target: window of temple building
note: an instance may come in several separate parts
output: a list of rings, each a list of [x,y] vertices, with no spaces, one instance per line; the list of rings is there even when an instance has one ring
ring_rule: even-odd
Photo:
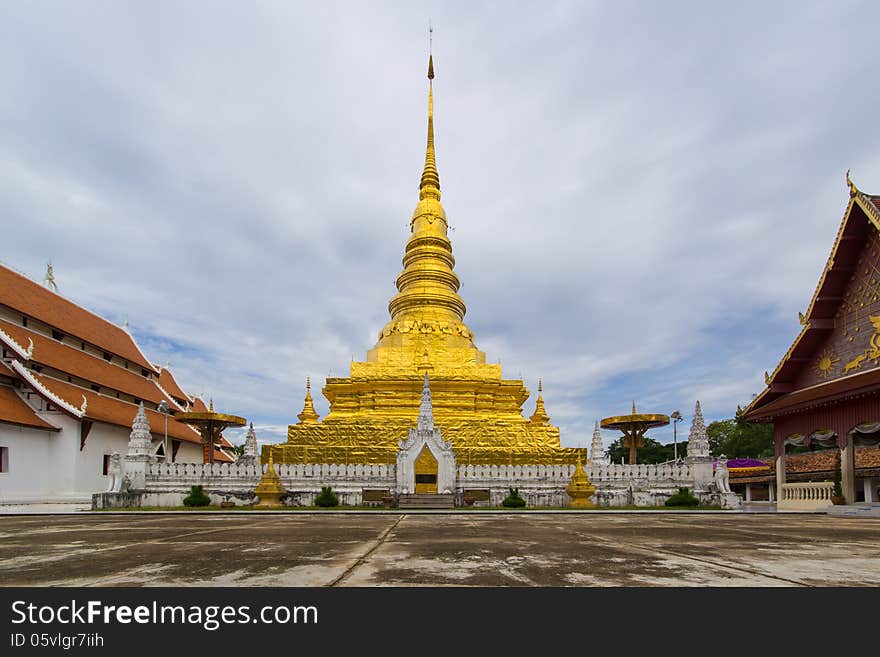
[[[8,456],[9,452],[8,447],[0,447],[0,473],[5,473],[9,471],[9,463]]]
[[[102,475],[109,475],[109,467],[111,455],[105,454],[103,457]]]
[[[100,391],[100,386],[96,384],[92,384],[91,387],[92,390],[98,392]]]
[[[149,377],[149,372],[145,369],[142,368],[142,376],[150,378]]]
[[[26,316],[22,316],[22,326],[27,327],[28,325],[28,320]]]
[[[63,333],[53,328],[52,333],[52,337],[57,340],[61,341],[64,337]]]

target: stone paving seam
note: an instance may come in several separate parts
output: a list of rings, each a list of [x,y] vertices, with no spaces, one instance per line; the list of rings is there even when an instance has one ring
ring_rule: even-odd
[[[330,587],[336,587],[341,585],[343,581],[347,579],[359,567],[383,544],[388,536],[400,523],[403,519],[407,517],[407,514],[402,514],[397,519],[375,542],[375,544],[371,547],[360,557],[356,560],[354,564],[327,586]]]

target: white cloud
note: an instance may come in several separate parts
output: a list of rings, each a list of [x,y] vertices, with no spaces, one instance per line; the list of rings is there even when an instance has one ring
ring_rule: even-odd
[[[60,6],[49,15],[25,3],[0,7],[0,201],[6,226],[4,262],[37,278],[51,257],[63,293],[121,323],[126,316],[151,359],[171,364],[187,391],[212,396],[219,407],[251,418],[279,439],[301,408],[304,378],[345,374],[351,357],[362,358],[385,320],[417,190],[425,137],[424,27],[429,12],[435,24],[436,104],[438,163],[469,323],[490,361],[501,358],[506,376],[523,376],[532,391],[542,376],[548,408],[568,444],[589,444],[594,419],[628,410],[631,399],[648,410],[689,412],[699,396],[709,417],[727,417],[762,386],[761,373],[773,367],[797,332],[796,312],[806,307],[845,205],[844,169],[869,191],[880,190],[880,158],[871,140],[880,88],[869,83],[877,56],[875,3],[709,6],[626,3],[511,6],[500,17],[495,5],[369,6],[220,5],[211,11],[177,4]],[[318,412],[327,413],[326,400],[315,394]]]

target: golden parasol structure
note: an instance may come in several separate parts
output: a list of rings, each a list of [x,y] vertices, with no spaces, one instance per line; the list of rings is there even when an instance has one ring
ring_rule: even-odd
[[[202,438],[203,458],[203,463],[214,463],[214,447],[220,444],[222,431],[229,427],[243,426],[247,423],[246,419],[238,416],[214,412],[213,403],[211,400],[209,412],[180,412],[173,415],[174,419],[178,421],[198,428]]]
[[[629,447],[629,464],[637,464],[637,449],[644,446],[644,436],[648,429],[669,425],[670,420],[669,416],[661,414],[653,414],[637,413],[634,401],[631,415],[613,416],[600,420],[600,426],[607,429],[618,430],[623,433],[623,447]]]

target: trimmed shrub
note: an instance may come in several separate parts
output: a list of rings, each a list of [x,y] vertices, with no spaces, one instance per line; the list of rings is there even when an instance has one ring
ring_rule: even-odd
[[[671,507],[684,507],[699,506],[699,500],[691,493],[687,487],[678,488],[678,492],[665,501],[665,505]]]
[[[323,486],[320,494],[315,499],[315,505],[321,507],[334,507],[338,506],[338,499],[336,494],[332,490],[331,486]]]
[[[183,499],[184,506],[191,507],[201,507],[210,506],[211,502],[210,497],[203,492],[203,487],[200,485],[193,485],[188,496]]]
[[[510,487],[508,496],[502,501],[502,507],[513,508],[521,508],[526,506],[525,499],[521,498],[518,492],[518,489]]]

